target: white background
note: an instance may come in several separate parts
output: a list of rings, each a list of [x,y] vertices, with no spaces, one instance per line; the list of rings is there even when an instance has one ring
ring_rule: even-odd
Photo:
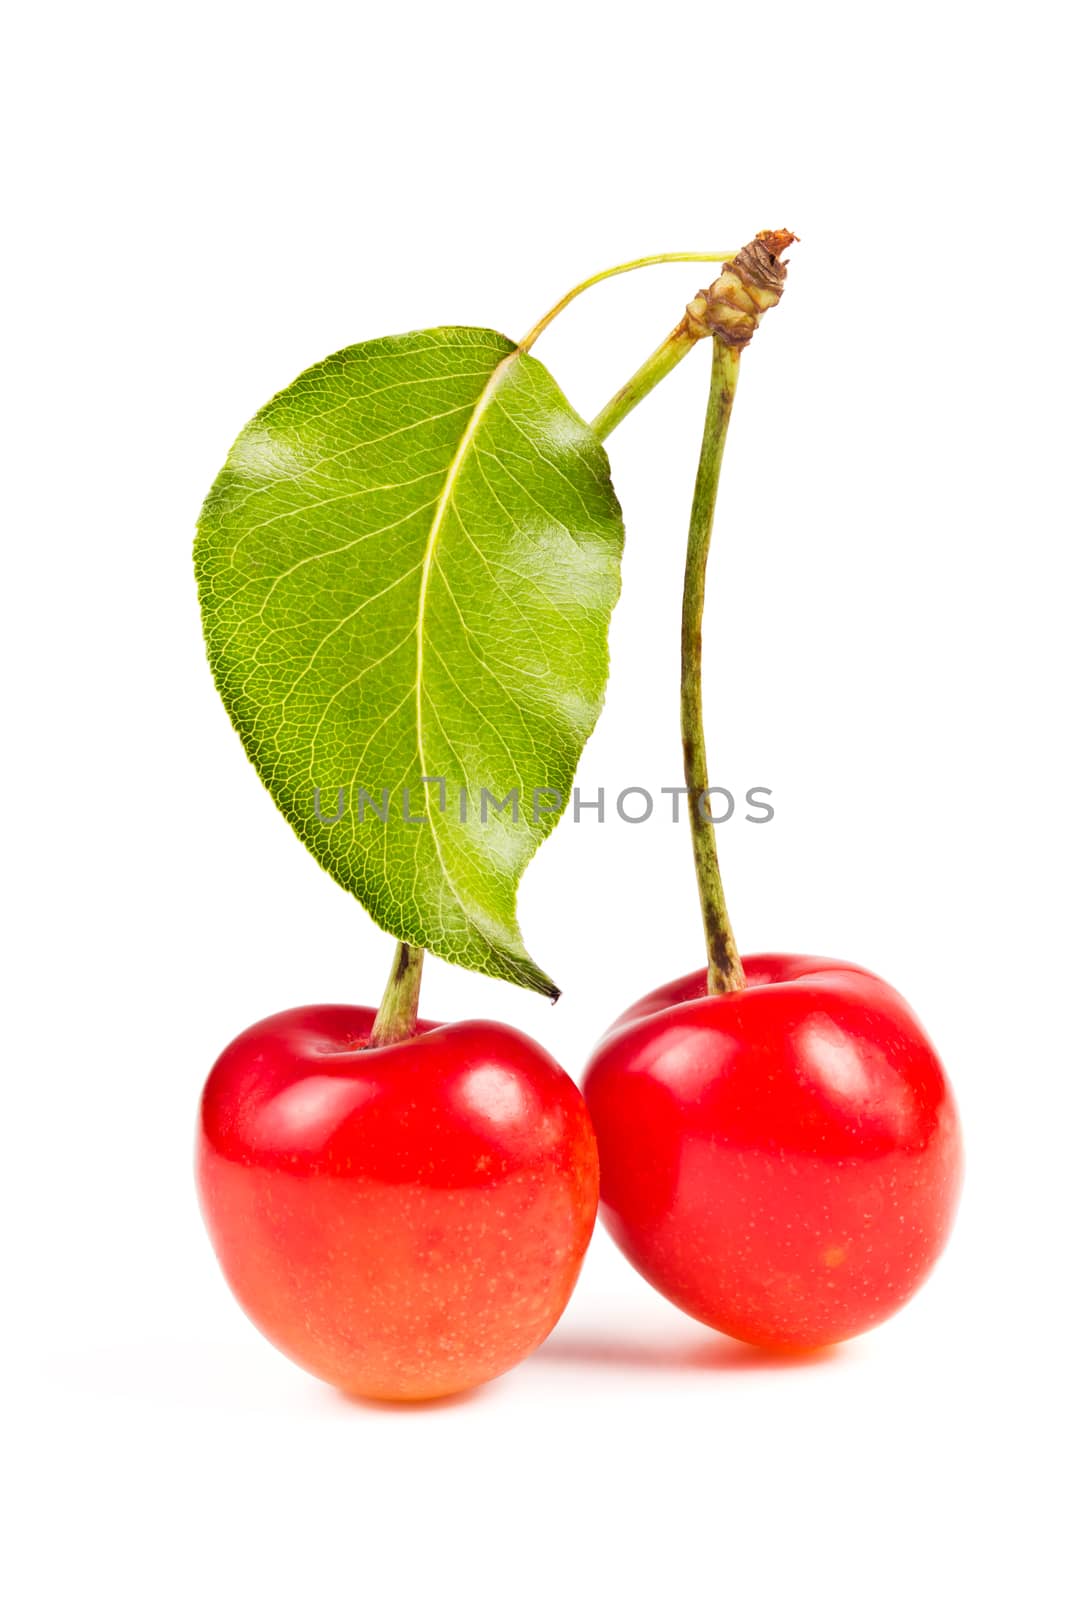
[[[21,13],[6,51],[7,257],[5,556],[10,957],[4,1111],[6,1420],[9,1594],[22,1597],[728,1595],[744,1600],[1071,1593],[1075,1082],[1074,493],[1075,247],[1070,65],[1062,5],[625,6],[513,5],[41,5]],[[574,1301],[544,1351],[474,1397],[406,1412],[347,1403],[265,1346],[229,1298],[201,1229],[189,1170],[195,1100],[217,1050],[254,1018],[299,1002],[378,998],[391,944],[297,845],[245,761],[205,669],[189,558],[197,507],[237,430],[270,394],[332,348],[416,326],[475,321],[518,335],[568,286],[599,267],[652,250],[728,248],[777,225],[798,230],[786,298],[747,356],[722,491],[705,664],[714,782],[775,789],[775,823],[720,831],[729,895],[742,947],[811,950],[868,963],[909,994],[947,1060],[964,1115],[970,1169],[959,1227],[933,1282],[894,1323],[814,1364],[769,1365],[665,1305],[598,1234]],[[577,1076],[602,1025],[637,994],[701,962],[687,838],[656,819],[646,826],[563,824],[526,876],[521,913],[530,948],[566,988],[558,1006],[431,962],[425,1014],[501,1016],[531,1031]],[[610,442],[629,537],[608,707],[580,768],[583,787],[677,784],[676,649],[679,561],[707,374],[699,351]],[[690,266],[640,273],[590,292],[537,347],[576,404],[591,415],[665,333],[709,271]]]

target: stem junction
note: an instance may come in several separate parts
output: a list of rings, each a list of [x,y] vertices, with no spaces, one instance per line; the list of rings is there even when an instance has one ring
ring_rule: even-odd
[[[594,418],[591,427],[604,440],[700,340],[714,335],[733,347],[740,348],[749,342],[763,312],[780,300],[787,268],[779,256],[798,237],[787,230],[764,231],[738,253],[717,258],[726,263],[719,279],[689,302],[681,322]]]

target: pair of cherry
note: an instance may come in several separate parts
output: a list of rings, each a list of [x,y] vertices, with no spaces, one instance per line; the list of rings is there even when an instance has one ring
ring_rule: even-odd
[[[775,1351],[806,1350],[858,1334],[894,1313],[922,1283],[947,1240],[958,1196],[962,1160],[956,1106],[938,1057],[908,1005],[886,982],[849,963],[776,954],[747,958],[744,989],[710,996],[704,971],[657,989],[615,1021],[591,1058],[582,1093],[549,1055],[523,1033],[486,1020],[440,1025],[421,1022],[397,1044],[371,1044],[375,1012],[347,1005],[300,1008],[263,1020],[239,1036],[220,1056],[203,1093],[198,1136],[198,1182],[204,1214],[226,1277],[245,1311],[272,1342],[310,1372],[355,1394],[386,1399],[425,1399],[464,1390],[504,1372],[534,1350],[554,1327],[575,1285],[601,1198],[605,1223],[631,1262],[673,1303],[722,1332]]]

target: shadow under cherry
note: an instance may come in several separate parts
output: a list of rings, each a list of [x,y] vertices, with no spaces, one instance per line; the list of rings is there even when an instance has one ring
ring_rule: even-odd
[[[561,1335],[555,1332],[531,1359],[572,1366],[633,1370],[672,1371],[719,1371],[737,1373],[807,1368],[850,1359],[846,1346],[832,1345],[797,1353],[771,1352],[716,1333],[677,1341],[636,1339],[601,1333],[568,1333]]]

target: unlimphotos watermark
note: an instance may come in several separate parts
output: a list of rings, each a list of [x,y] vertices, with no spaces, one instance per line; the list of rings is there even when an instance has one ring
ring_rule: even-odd
[[[574,786],[568,799],[562,790],[537,786],[528,791],[515,786],[501,796],[483,786],[474,791],[459,785],[453,797],[445,777],[420,777],[424,793],[418,797],[409,785],[396,792],[382,786],[375,795],[365,788],[326,790],[317,786],[313,792],[314,816],[329,827],[354,813],[360,822],[389,823],[391,816],[413,826],[429,822],[428,805],[434,801],[439,814],[461,824],[489,824],[495,817],[519,823],[523,817],[537,826],[545,816],[559,816],[565,811],[575,824],[584,820],[604,823],[615,818],[632,826],[660,817],[677,824],[684,816],[683,804],[695,804],[699,816],[717,826],[735,819],[761,825],[774,820],[773,789],[759,785],[748,787],[739,798],[727,787],[710,787],[692,796],[687,786],[663,786],[655,793],[646,786],[630,785],[619,790],[608,803],[608,792],[602,785],[588,799]]]

